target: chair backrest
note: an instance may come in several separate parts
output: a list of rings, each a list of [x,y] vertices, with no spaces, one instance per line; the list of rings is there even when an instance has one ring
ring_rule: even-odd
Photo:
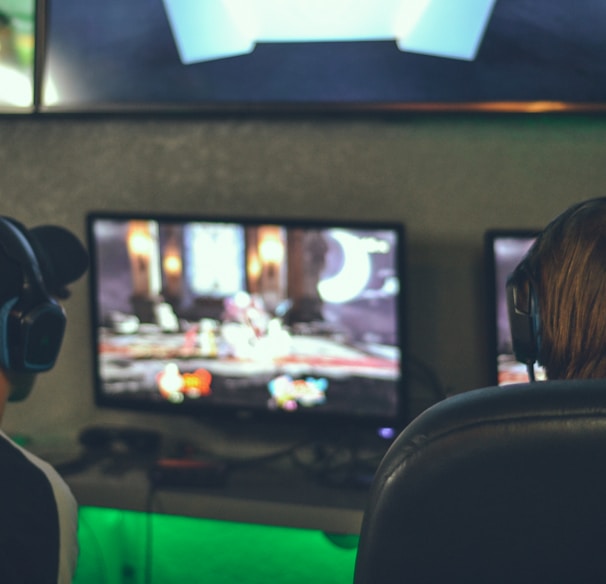
[[[553,381],[480,389],[454,396],[430,408],[408,425],[388,450],[376,474],[362,526],[355,571],[355,584],[434,583],[490,583],[541,584],[606,582],[606,380],[590,381]]]

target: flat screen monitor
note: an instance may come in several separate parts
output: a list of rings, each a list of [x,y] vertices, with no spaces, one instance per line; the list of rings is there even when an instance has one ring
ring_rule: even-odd
[[[489,302],[488,300],[489,314],[488,320],[491,351],[490,359],[491,383],[502,385],[514,383],[521,383],[529,381],[526,364],[516,361],[513,351],[507,306],[506,289],[507,278],[514,270],[523,258],[536,238],[538,231],[528,230],[488,230],[485,235],[485,250],[488,280]],[[535,365],[535,376],[537,380],[546,378],[543,369]]]
[[[396,111],[423,110],[535,111],[602,108],[606,102],[606,46],[602,39],[606,24],[606,3],[594,0],[341,0],[47,0],[46,39],[42,109],[56,111],[180,109],[217,111],[368,110]]]
[[[0,0],[0,113],[25,113],[33,111],[34,105],[34,91],[36,36],[36,0]]]
[[[232,414],[263,415],[320,422],[341,419],[361,424],[396,425],[404,415],[404,227],[396,223],[235,219],[186,216],[90,213],[86,221],[91,255],[91,295],[96,403],[103,406],[187,414],[194,416]]]

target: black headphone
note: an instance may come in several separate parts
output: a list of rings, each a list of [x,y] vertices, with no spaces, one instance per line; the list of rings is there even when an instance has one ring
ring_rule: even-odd
[[[23,276],[21,288],[17,296],[6,301],[0,307],[0,366],[11,372],[37,373],[49,370],[54,366],[61,346],[66,324],[66,316],[62,306],[48,294],[36,256],[27,238],[10,219],[0,217],[0,246],[8,258],[18,263]]]
[[[539,308],[535,282],[526,260],[523,260],[508,278],[506,286],[507,304],[513,351],[517,360],[527,365],[530,380],[534,382],[534,364],[538,359],[541,344]]]

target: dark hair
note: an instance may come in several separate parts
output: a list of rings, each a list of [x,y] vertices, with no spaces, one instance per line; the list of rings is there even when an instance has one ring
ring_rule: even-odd
[[[574,205],[557,217],[544,229],[526,256],[527,265],[535,282],[540,324],[539,329],[540,341],[538,362],[545,368],[548,379],[606,378],[606,198],[596,198]]]

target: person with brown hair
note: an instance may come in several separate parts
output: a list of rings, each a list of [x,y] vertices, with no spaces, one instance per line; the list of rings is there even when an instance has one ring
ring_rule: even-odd
[[[534,361],[544,367],[548,379],[606,378],[606,198],[595,198],[573,205],[550,222],[539,235],[524,258],[508,279],[509,314],[514,349],[517,359],[528,364],[530,376]]]

